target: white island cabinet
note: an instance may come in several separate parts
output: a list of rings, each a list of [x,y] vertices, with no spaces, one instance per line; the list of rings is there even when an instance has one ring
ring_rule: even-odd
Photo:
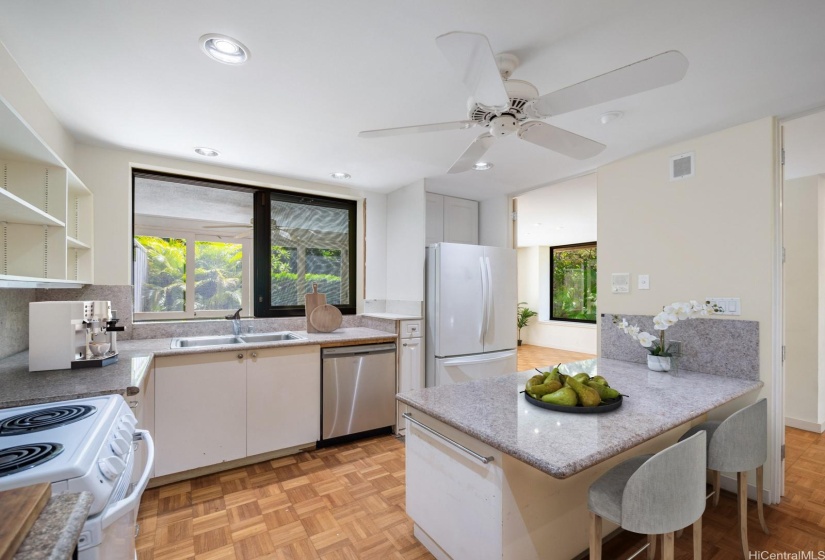
[[[703,414],[740,397],[742,407],[754,401],[762,384],[758,379],[749,380],[682,371],[677,375],[650,372],[644,365],[601,359],[597,368],[616,388],[631,395],[618,410],[602,414],[575,414],[547,410],[528,404],[520,392],[534,371],[401,393],[396,397],[408,407],[406,443],[406,509],[414,524],[414,534],[438,560],[570,560],[588,549],[588,487],[605,471],[629,457],[656,452],[676,442],[689,427],[703,420]],[[595,375],[595,361],[562,365],[563,374],[585,371]],[[618,528],[605,520],[602,528],[605,535]]]
[[[281,450],[295,450],[298,446],[316,443],[320,432],[320,347],[315,345],[293,347],[248,349],[157,357],[155,363],[155,429],[156,457],[155,476],[160,477]]]

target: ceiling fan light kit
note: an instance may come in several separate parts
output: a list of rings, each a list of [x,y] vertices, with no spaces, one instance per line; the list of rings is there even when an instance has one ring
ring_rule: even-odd
[[[520,80],[511,80],[510,76],[519,64],[519,59],[509,52],[494,55],[486,36],[477,33],[455,31],[436,37],[436,44],[458,75],[470,94],[469,107],[469,120],[365,131],[358,136],[367,138],[480,127],[488,129],[475,139],[447,172],[451,174],[474,169],[496,138],[516,134],[520,139],[572,158],[583,159],[594,157],[607,147],[603,144],[543,122],[546,118],[636,94],[680,81],[687,72],[688,61],[679,51],[668,51],[542,96],[531,83]],[[603,125],[623,116],[620,111],[611,111],[599,117]]]
[[[481,161],[479,161],[474,164],[472,169],[476,171],[486,171],[491,169],[494,165],[492,163]]]

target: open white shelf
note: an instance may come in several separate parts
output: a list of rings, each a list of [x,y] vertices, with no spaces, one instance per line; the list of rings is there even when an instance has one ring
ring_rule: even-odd
[[[67,244],[68,248],[84,250],[87,250],[91,248],[89,245],[67,235]]]
[[[0,188],[0,222],[5,222],[19,224],[27,224],[65,227],[65,223],[57,219],[8,191]]]
[[[60,288],[81,288],[85,283],[76,281],[59,279],[47,279],[35,277],[28,277],[8,275],[0,275],[0,288],[49,288],[53,289]]]

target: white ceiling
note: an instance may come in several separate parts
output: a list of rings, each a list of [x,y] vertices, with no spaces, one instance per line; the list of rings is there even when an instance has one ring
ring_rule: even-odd
[[[537,246],[555,246],[597,241],[597,178],[595,173],[583,176],[525,193],[517,197],[518,207],[517,237],[519,247]]]
[[[301,2],[191,0],[122,2],[42,0],[3,0],[0,38],[57,116],[80,141],[197,160],[193,146],[212,146],[222,154],[210,163],[329,183],[332,170],[351,173],[349,186],[387,192],[427,176],[428,190],[474,199],[522,191],[586,171],[608,162],[655,146],[770,115],[786,116],[825,104],[825,34],[821,32],[825,6],[821,0],[695,0],[555,0],[474,1],[324,0]],[[496,164],[492,172],[443,175],[479,131],[472,129],[379,139],[357,139],[360,130],[466,119],[467,93],[435,45],[435,36],[454,30],[486,33],[495,52],[515,52],[523,61],[512,77],[530,81],[544,94],[669,49],[680,50],[691,63],[686,78],[680,83],[621,100],[551,118],[548,122],[609,145],[601,155],[586,161],[572,160],[509,136],[496,143],[485,158]],[[197,38],[206,33],[221,33],[237,38],[252,50],[251,61],[235,68],[212,61],[200,52]],[[626,117],[605,127],[598,122],[598,115],[609,110],[623,110]]]
[[[784,179],[789,180],[825,173],[825,111],[787,121],[783,125],[783,138],[786,155],[786,161],[784,171]]]

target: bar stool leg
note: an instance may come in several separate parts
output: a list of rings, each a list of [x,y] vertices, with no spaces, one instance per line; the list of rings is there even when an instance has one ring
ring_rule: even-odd
[[[737,473],[738,483],[737,493],[738,495],[740,535],[743,555],[745,559],[749,559],[749,552],[747,532],[747,471]]]
[[[693,540],[694,560],[701,560],[702,554],[702,520],[701,515],[693,525]]]
[[[758,517],[764,533],[767,535],[771,534],[765,521],[763,507],[763,466],[759,466],[756,470],[757,501]]]
[[[602,518],[593,512],[590,512],[590,517],[589,552],[589,556],[590,560],[601,560],[602,556]]]
[[[647,556],[648,560],[654,560],[656,553],[657,535],[648,535],[648,544],[649,544],[647,552]]]
[[[670,532],[663,535],[663,560],[674,560],[674,547],[675,545],[674,532]]]
[[[718,506],[720,497],[721,475],[721,471],[712,471],[712,483],[714,491],[713,502],[714,507]]]

